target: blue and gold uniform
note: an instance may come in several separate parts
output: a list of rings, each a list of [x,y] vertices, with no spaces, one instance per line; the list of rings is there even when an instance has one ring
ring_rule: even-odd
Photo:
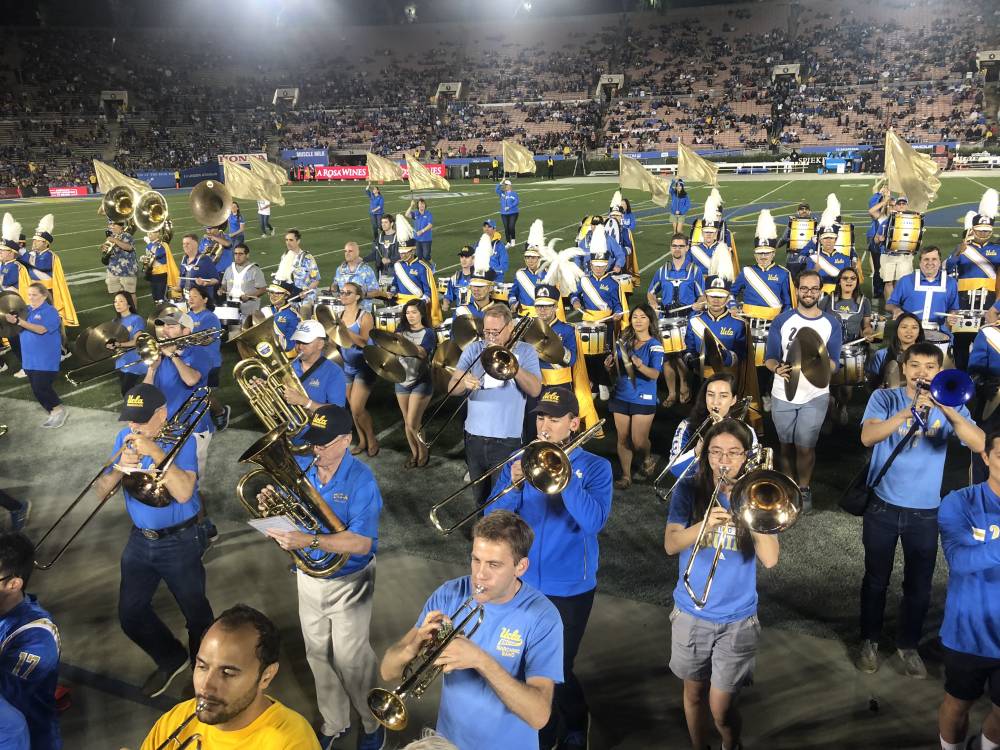
[[[701,268],[686,255],[678,269],[672,258],[657,270],[647,290],[649,294],[658,295],[660,299],[660,306],[665,309],[672,307],[680,307],[692,305],[704,294],[705,280]]]
[[[743,267],[732,286],[731,292],[734,298],[742,297],[742,314],[748,317],[771,320],[784,310],[793,305],[793,291],[790,271],[780,265],[772,264],[765,268],[758,264]]]
[[[724,354],[723,365],[731,366],[742,360],[746,351],[746,323],[732,316],[728,310],[718,317],[705,310],[690,317],[686,334],[685,341],[688,351],[698,356],[703,352],[705,329],[709,329],[717,337],[727,350]]]
[[[531,316],[535,315],[533,307],[536,290],[536,285],[542,283],[545,274],[539,270],[533,272],[525,266],[514,273],[514,285],[510,292],[509,303],[517,302],[519,314]],[[525,251],[526,257],[533,253],[537,256],[537,251],[530,249]]]

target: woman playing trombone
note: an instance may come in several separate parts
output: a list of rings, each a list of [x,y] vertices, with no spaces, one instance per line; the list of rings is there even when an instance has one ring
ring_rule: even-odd
[[[700,534],[704,531],[703,545],[713,552],[721,547],[710,599],[700,608],[684,579],[678,581],[673,593],[675,605],[670,617],[672,632],[670,670],[684,682],[683,702],[692,748],[700,750],[708,744],[705,730],[710,712],[725,748],[739,748],[742,721],[736,706],[737,695],[752,677],[760,628],[757,617],[756,560],[769,569],[778,563],[779,543],[775,536],[755,533],[742,524],[737,525],[730,513],[729,493],[745,466],[748,452],[752,446],[752,430],[736,420],[726,419],[707,429],[695,476],[682,480],[674,493],[663,541],[668,556],[679,555],[681,571],[686,570]],[[705,550],[695,554],[690,577],[694,589],[708,591],[713,554]]]

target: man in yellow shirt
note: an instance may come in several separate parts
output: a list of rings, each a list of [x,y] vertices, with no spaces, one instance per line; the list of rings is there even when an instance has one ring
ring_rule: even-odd
[[[201,744],[213,750],[320,750],[317,736],[303,716],[268,696],[264,692],[277,674],[280,636],[274,624],[262,613],[244,604],[239,604],[222,613],[204,635],[193,668],[194,698],[177,705],[158,720],[142,744],[141,750],[156,750],[176,732],[174,747],[195,735],[200,735]]]

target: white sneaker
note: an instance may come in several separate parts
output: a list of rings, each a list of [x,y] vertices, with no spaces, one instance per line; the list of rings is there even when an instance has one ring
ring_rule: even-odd
[[[608,386],[601,384],[603,385],[599,385],[599,397],[601,401],[607,401],[610,396],[610,392]]]
[[[772,400],[770,396],[766,395],[762,397],[762,404],[764,412],[771,412],[771,402]]]
[[[6,372],[8,369],[8,365],[4,362],[0,362],[0,373]]]
[[[27,376],[24,370],[20,369],[18,372],[14,373],[13,377],[15,378],[22,379],[26,378]]]
[[[68,351],[70,350],[66,350],[61,352],[60,359],[61,361],[65,361],[67,359],[72,356],[72,352]]]
[[[65,407],[55,411],[50,414],[50,418],[52,421],[51,428],[57,429],[62,427],[65,423],[68,417],[68,411]]]

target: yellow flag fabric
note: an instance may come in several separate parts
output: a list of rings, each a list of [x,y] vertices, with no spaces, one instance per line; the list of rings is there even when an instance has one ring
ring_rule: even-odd
[[[693,149],[678,141],[678,165],[677,176],[684,179],[703,183],[714,186],[718,186],[718,166],[699,156]]]
[[[51,283],[51,289],[53,297],[53,305],[59,313],[65,326],[74,327],[79,326],[78,316],[66,281],[59,255],[53,252],[53,267]]]
[[[171,249],[168,243],[163,242],[166,258],[167,274],[167,287],[173,289],[180,289],[180,272],[175,260],[172,255]]]
[[[510,173],[524,174],[528,173],[533,174],[536,172],[536,164],[533,153],[521,145],[510,141],[504,140],[502,143],[502,155],[504,166],[504,171]]]
[[[224,177],[224,182],[233,197],[237,199],[258,200],[265,199],[278,206],[283,206],[285,202],[278,185],[272,180],[262,178],[250,170],[226,161],[223,165]]]
[[[669,204],[669,182],[653,174],[644,168],[640,162],[635,159],[620,154],[619,184],[622,188],[639,190],[651,193],[651,200],[657,205],[664,207]]]
[[[269,179],[273,181],[279,186],[287,184],[290,182],[287,171],[282,166],[257,158],[250,158],[249,163],[251,172],[265,179]]]
[[[393,161],[368,152],[366,155],[366,163],[368,171],[368,182],[381,182],[404,181],[403,168]]]
[[[138,192],[146,192],[152,189],[149,183],[138,179],[129,177],[125,175],[109,165],[94,158],[93,162],[94,170],[98,180],[98,188],[100,192],[106,193],[111,189],[120,185],[126,185],[131,187]]]
[[[422,164],[409,154],[406,154],[406,161],[408,169],[408,175],[410,190],[437,189],[448,191],[450,188],[450,184],[445,178],[432,173]]]
[[[886,132],[885,143],[885,174],[889,190],[907,196],[909,209],[923,213],[936,198],[941,182],[938,176],[940,168],[929,155],[919,153],[915,150],[891,129]]]

